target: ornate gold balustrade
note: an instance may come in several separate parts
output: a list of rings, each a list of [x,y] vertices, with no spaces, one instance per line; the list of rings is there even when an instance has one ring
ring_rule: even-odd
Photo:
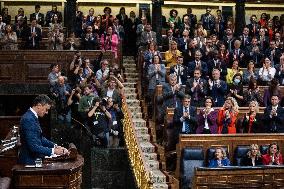
[[[124,96],[122,104],[122,110],[124,114],[124,119],[123,126],[125,142],[127,147],[128,154],[132,167],[136,182],[138,188],[145,189],[151,189],[153,188],[153,184],[150,180],[150,172],[147,168],[146,165],[141,148],[138,142],[138,137],[137,139],[136,135],[131,115],[126,102],[126,98]]]

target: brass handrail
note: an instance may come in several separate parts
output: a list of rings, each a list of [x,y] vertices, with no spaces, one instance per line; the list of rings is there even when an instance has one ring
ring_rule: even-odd
[[[150,175],[150,171],[146,165],[141,148],[138,141],[132,119],[131,114],[128,108],[125,97],[123,97],[122,102],[122,110],[124,114],[123,128],[124,132],[124,136],[128,154],[131,164],[136,182],[138,188],[145,189],[152,189],[153,187],[153,183],[151,182]]]

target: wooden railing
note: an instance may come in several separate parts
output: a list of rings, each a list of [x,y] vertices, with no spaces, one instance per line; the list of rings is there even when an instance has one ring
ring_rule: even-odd
[[[131,114],[128,108],[125,97],[123,97],[122,104],[122,110],[124,114],[123,128],[124,132],[124,137],[129,157],[133,171],[137,186],[137,188],[145,189],[149,189],[153,188],[153,184],[150,179],[150,170],[148,170],[141,148],[138,142],[138,139],[136,135],[135,130],[131,116]]]

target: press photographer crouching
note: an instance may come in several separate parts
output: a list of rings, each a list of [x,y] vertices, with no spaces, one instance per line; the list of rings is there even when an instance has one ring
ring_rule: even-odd
[[[110,130],[109,125],[111,123],[112,117],[110,113],[106,108],[107,104],[107,100],[105,99],[94,98],[92,104],[92,108],[91,106],[89,113],[88,111],[89,125],[90,129],[93,135],[93,138],[96,146],[107,147],[109,142],[109,134]]]

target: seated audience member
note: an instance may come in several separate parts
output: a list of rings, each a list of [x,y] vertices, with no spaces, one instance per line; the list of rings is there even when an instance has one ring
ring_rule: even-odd
[[[37,28],[37,23],[36,19],[32,19],[34,20],[31,20],[31,26],[26,28],[24,39],[22,39],[26,41],[25,46],[26,49],[34,49],[38,50],[40,46],[39,44],[42,39],[41,30],[38,26]]]
[[[261,128],[262,117],[259,113],[259,106],[257,101],[251,101],[249,104],[249,112],[244,115],[242,125],[242,132],[245,133],[256,133],[261,132],[262,126]]]
[[[200,112],[197,118],[197,122],[198,126],[196,132],[196,134],[217,134],[217,119],[218,111],[213,108],[212,108],[214,103],[213,99],[210,97],[206,97],[205,100],[205,108],[202,110]]]
[[[87,26],[86,30],[85,31],[82,36],[82,45],[84,50],[97,50],[98,48],[98,34],[94,33],[93,32],[92,26]]]
[[[252,101],[257,101],[259,105],[262,105],[263,103],[263,97],[261,93],[260,94],[259,86],[257,84],[257,80],[256,80],[252,78],[251,80],[250,78],[249,84],[247,90],[244,91],[244,100],[245,106],[249,106],[249,103]]]
[[[141,34],[141,41],[140,45],[143,46],[147,46],[150,42],[155,41],[153,42],[157,43],[156,34],[156,32],[152,31],[152,28],[150,24],[149,23],[147,24],[146,25],[143,32]]]
[[[54,16],[56,14],[58,18],[58,23],[61,23],[62,21],[62,16],[61,11],[60,13],[57,9],[57,7],[54,3],[52,6],[52,10],[48,11],[46,14],[46,20],[45,18],[46,22],[46,26],[49,27],[50,25],[51,22],[52,24],[52,19]]]
[[[261,62],[261,61],[263,57],[263,53],[262,53],[263,51],[260,47],[258,43],[258,39],[255,37],[253,37],[252,40],[251,45],[247,47],[247,51],[250,59],[254,61],[255,63],[255,67],[258,68],[262,67]]]
[[[217,123],[218,127],[218,134],[235,134],[236,132],[236,128],[235,126],[237,118],[238,112],[238,105],[236,101],[233,97],[228,97],[225,102],[223,107],[221,108],[220,109],[218,113]]]
[[[109,62],[105,59],[106,60],[102,60],[100,64],[101,64],[101,68],[96,72],[96,76],[97,80],[101,83],[99,84],[103,84],[105,82],[109,75]]]
[[[109,144],[109,134],[110,128],[109,130],[109,125],[111,121],[112,117],[110,113],[106,108],[107,103],[105,98],[101,102],[99,98],[94,98],[92,102],[92,105],[88,111],[87,115],[90,120],[90,128],[93,135],[94,135],[93,138],[98,138],[101,144],[99,144],[103,147],[107,147]]]
[[[227,84],[231,84],[233,83],[233,79],[234,75],[238,73],[242,75],[243,75],[243,72],[240,70],[239,63],[237,60],[234,60],[232,66],[232,68],[228,68],[227,71],[226,79],[227,83]]]
[[[259,70],[259,81],[261,84],[262,85],[269,85],[271,81],[274,77],[276,73],[276,69],[275,68],[271,66],[271,61],[267,56],[265,59],[264,57],[263,68],[262,66]]]
[[[148,96],[152,98],[154,96],[154,92],[157,85],[166,83],[165,82],[166,70],[165,65],[161,63],[161,60],[159,56],[157,55],[155,55],[153,59],[153,64],[149,65],[147,77],[149,81],[148,90]]]
[[[255,67],[255,64],[253,60],[250,60],[248,64],[247,69],[244,70],[243,75],[243,84],[245,85],[249,84],[250,79],[252,78],[256,80],[258,79],[258,73]]]
[[[174,125],[180,134],[195,134],[196,132],[196,127],[197,123],[196,118],[196,107],[191,106],[190,104],[191,98],[189,95],[185,95],[183,98],[182,105],[175,108],[174,112],[173,121]]]
[[[165,60],[168,67],[175,66],[177,63],[177,57],[181,56],[181,52],[177,49],[177,42],[173,41],[171,41],[170,46],[168,51],[166,51],[165,56]]]
[[[24,23],[24,19],[21,15],[19,18],[18,16],[18,22],[13,25],[13,31],[15,31],[17,35],[18,38],[23,38],[26,30],[27,30],[27,26],[28,28],[27,24]]]
[[[44,14],[43,14],[39,12],[41,7],[39,6],[41,5],[37,4],[35,6],[35,12],[31,14],[30,15],[30,20],[31,22],[34,18],[40,26],[44,26]]]
[[[212,158],[209,162],[209,166],[207,167],[214,168],[226,166],[230,166],[230,160],[227,158],[226,153],[224,149],[220,147],[217,147],[215,150],[215,156],[213,160]]]
[[[275,78],[278,79],[279,83],[279,84],[283,86],[284,84],[284,54],[282,54],[282,56],[280,58],[280,63],[276,65],[275,66],[276,71]]]
[[[2,50],[18,50],[17,37],[16,32],[13,31],[11,26],[10,25],[6,25],[5,33],[2,40]]]
[[[278,144],[277,143],[273,143],[271,144],[270,144],[268,149],[267,154],[263,155],[262,158],[263,165],[279,165],[283,164],[283,158],[281,152],[280,154],[280,149]]]
[[[138,49],[141,45],[142,47],[141,39],[141,35],[144,30],[145,30],[147,23],[147,19],[146,17],[142,17],[140,22],[139,20],[137,23],[140,23],[134,27],[138,28],[136,30],[136,36],[137,34],[136,39],[136,46]]]
[[[254,144],[250,145],[250,146],[249,150],[246,155],[246,156],[241,159],[241,166],[258,166],[263,165],[262,161],[262,157],[260,152],[259,147],[257,144]]]
[[[110,77],[112,78],[109,78],[107,86],[102,88],[101,95],[101,96],[106,97],[112,98],[114,101],[120,104],[121,104],[121,94],[123,94],[124,87],[122,83],[114,76]],[[118,89],[117,87],[118,85]]]
[[[58,78],[61,74],[61,72],[59,70],[59,65],[54,63],[50,66],[51,71],[48,76],[49,84],[52,92],[53,90],[53,88],[56,84],[58,80]]]
[[[267,106],[271,105],[271,98],[273,95],[277,95],[279,97],[279,101],[281,101],[283,93],[282,95],[282,93],[279,86],[278,80],[274,78],[274,79],[271,80],[270,87],[269,85],[268,89],[266,89],[264,90],[263,99],[263,103],[266,108]]]
[[[188,69],[185,65],[184,67],[183,61],[183,57],[182,56],[178,56],[177,59],[177,65],[170,67],[170,71],[171,75],[172,73],[176,74],[178,83],[181,85],[185,85],[188,78]]]
[[[64,36],[65,35],[61,32],[59,27],[57,26],[55,26],[52,31],[48,33],[49,50],[63,50]]]
[[[191,101],[191,105],[198,107],[200,107],[204,105],[205,96],[207,96],[207,92],[208,84],[206,80],[200,77],[202,76],[201,71],[199,68],[195,68],[194,73],[194,77],[187,80],[186,87],[186,93],[191,95],[192,99]]]
[[[111,115],[110,131],[109,136],[110,134],[109,141],[109,147],[118,147],[119,145],[120,140],[122,136],[123,132],[122,128],[123,126],[121,121],[124,117],[123,113],[119,107],[119,104],[111,98],[110,97],[107,99],[107,103],[106,108]]]
[[[77,39],[74,32],[72,32],[69,36],[69,38],[66,38],[66,40],[64,44],[64,48],[65,50],[69,50],[73,51],[74,50],[78,50],[80,47],[80,40],[78,37]]]
[[[167,33],[167,35],[166,36],[162,36],[162,48],[163,52],[165,52],[169,50],[169,47],[171,43],[171,41],[176,41],[178,40],[174,37],[173,36],[173,32],[172,30],[168,30]]]
[[[264,51],[265,56],[270,58],[272,67],[276,67],[274,66],[280,63],[279,62],[281,54],[281,50],[278,48],[276,48],[276,44],[274,40],[269,42],[271,43],[270,44],[269,48],[267,48],[265,52]]]
[[[117,33],[116,35],[113,31],[113,27],[111,25],[109,28],[108,26],[107,32],[101,35],[100,42],[100,47],[102,51],[105,51],[110,50],[115,54],[115,58],[117,58],[118,44],[119,43]]]
[[[229,92],[227,96],[230,96],[235,98],[239,106],[242,106],[243,105],[244,95],[243,97],[243,92],[242,75],[239,73],[238,73],[234,75],[232,80],[233,80],[232,84],[229,85]]]
[[[207,63],[202,61],[201,59],[202,55],[201,51],[197,50],[196,52],[195,50],[195,57],[194,61],[188,63],[188,71],[189,71],[188,75],[191,77],[193,77],[194,71],[196,68],[200,70],[203,77],[203,78],[207,78],[208,70]]]
[[[251,15],[250,20],[250,24],[247,25],[248,29],[249,27],[250,32],[250,36],[257,36],[258,34],[259,29],[260,27],[257,21],[257,19],[256,15]]]
[[[182,37],[180,39],[179,37],[177,41],[178,45],[178,49],[183,53],[185,53],[188,47],[189,37],[189,32],[188,30],[184,30],[182,33]]]
[[[225,96],[227,92],[227,85],[225,81],[220,80],[220,71],[217,69],[213,69],[212,74],[212,76],[213,80],[209,79],[208,83],[209,87],[209,95],[213,98],[215,107],[219,107],[223,106],[225,100]]]
[[[272,95],[271,98],[271,106],[267,106],[264,111],[263,119],[264,125],[265,127],[263,132],[270,133],[284,133],[284,110],[279,104],[279,97],[276,95]]]
[[[208,74],[210,75],[212,73],[213,69],[218,69],[220,72],[221,76],[220,76],[222,80],[225,80],[226,79],[227,71],[227,67],[226,63],[221,60],[220,58],[217,50],[216,49],[213,53],[213,58],[208,61]]]
[[[52,93],[55,98],[57,114],[60,121],[65,122],[69,124],[71,124],[71,110],[69,106],[68,107],[67,102],[71,92],[71,89],[69,85],[65,83],[65,79],[63,76],[59,76],[57,82],[53,88],[53,89]]]

